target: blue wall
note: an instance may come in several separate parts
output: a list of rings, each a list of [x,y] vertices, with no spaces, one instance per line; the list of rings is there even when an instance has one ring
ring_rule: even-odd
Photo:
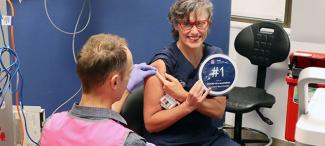
[[[22,73],[24,80],[23,100],[25,105],[39,105],[46,109],[47,116],[64,101],[75,93],[80,88],[80,83],[75,72],[75,65],[72,54],[72,35],[68,35],[58,31],[50,23],[45,12],[43,0],[23,0],[20,5],[18,1],[13,1],[16,12],[14,22],[17,52],[22,63]],[[98,33],[108,33],[117,34],[128,39],[130,49],[133,53],[135,63],[146,62],[153,56],[153,54],[163,48],[173,40],[170,31],[170,26],[168,22],[167,15],[170,5],[175,1],[169,0],[91,0],[91,9],[92,16],[89,25],[84,32],[77,35],[75,45],[76,53],[90,35]],[[207,42],[220,47],[226,52],[228,52],[230,16],[230,0],[214,0],[214,21]],[[53,21],[61,28],[67,31],[73,32],[76,21],[82,6],[82,0],[47,0],[48,11]],[[87,6],[79,23],[79,28],[85,25],[88,14],[88,8]],[[79,100],[79,96],[62,109],[69,109],[72,103]]]

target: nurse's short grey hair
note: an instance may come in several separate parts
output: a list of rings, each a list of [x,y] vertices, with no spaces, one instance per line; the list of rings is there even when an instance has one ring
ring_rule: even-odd
[[[210,22],[212,22],[213,10],[213,5],[211,1],[209,0],[176,0],[174,4],[170,7],[170,12],[169,10],[168,18],[172,26],[172,32],[175,39],[178,39],[178,32],[175,30],[174,25],[176,25],[182,20],[187,17],[189,17],[190,13],[195,12],[200,9],[202,8],[206,9],[209,14],[209,18]]]

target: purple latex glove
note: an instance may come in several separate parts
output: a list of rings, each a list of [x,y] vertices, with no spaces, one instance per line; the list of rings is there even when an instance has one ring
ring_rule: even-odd
[[[152,66],[145,64],[147,63],[142,63],[140,64],[134,64],[133,67],[132,71],[130,75],[130,78],[128,82],[127,89],[130,93],[148,76],[155,75],[156,73],[156,68],[152,67]]]

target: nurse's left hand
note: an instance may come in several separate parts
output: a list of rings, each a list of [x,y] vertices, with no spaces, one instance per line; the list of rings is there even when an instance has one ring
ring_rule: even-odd
[[[200,80],[196,82],[192,87],[189,92],[189,94],[185,102],[182,103],[184,103],[190,108],[193,110],[194,110],[200,106],[201,104],[206,98],[211,89],[206,90],[204,89],[202,81],[200,81]]]

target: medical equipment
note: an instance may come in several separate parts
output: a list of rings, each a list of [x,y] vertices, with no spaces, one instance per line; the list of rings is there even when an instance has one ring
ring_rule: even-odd
[[[295,134],[296,146],[314,145],[321,146],[325,145],[324,141],[325,133],[325,116],[323,112],[325,111],[325,89],[321,88],[317,89],[313,96],[311,98],[308,94],[308,84],[313,83],[325,83],[325,68],[309,67],[303,70],[302,70],[299,76],[298,84],[299,104],[299,117],[298,121],[296,125],[296,132]]]
[[[14,127],[13,112],[12,100],[11,96],[6,98],[5,98],[2,106],[0,109],[0,118],[1,116],[0,125],[0,146],[16,146],[17,144],[15,140],[14,141],[14,136],[16,129],[15,125]]]
[[[298,104],[299,100],[297,88],[298,81],[299,75],[301,71],[302,70],[308,67],[320,67],[325,68],[325,53],[313,52],[300,51],[296,51],[289,54],[289,62],[288,66],[289,68],[288,73],[285,78],[286,81],[289,87],[288,90],[287,111],[286,116],[285,135],[285,139],[289,141],[295,142],[295,138],[294,140],[295,134],[296,124],[298,120]],[[325,88],[325,84],[310,84],[309,86],[309,90],[313,90],[317,88]]]
[[[10,18],[14,18],[15,11],[12,2],[9,0],[7,0],[8,5],[10,8],[10,13],[4,15],[0,12],[1,24],[1,37],[3,42],[3,48],[1,45],[0,54],[1,58],[0,61],[1,77],[0,81],[1,87],[0,85],[1,90],[0,101],[0,115],[4,117],[5,120],[1,121],[0,126],[0,130],[2,127],[2,131],[0,131],[0,145],[4,144],[6,146],[12,145],[16,145],[16,142],[13,137],[14,137],[13,132],[17,126],[12,126],[13,123],[12,108],[9,108],[13,105],[9,98],[13,98],[10,96],[15,96],[15,99],[20,128],[21,135],[19,143],[24,146],[25,136],[25,131],[28,138],[36,145],[39,144],[31,138],[27,129],[26,118],[25,118],[23,102],[22,103],[23,80],[20,68],[20,60],[16,51],[15,44],[14,27]],[[4,29],[7,29],[10,28],[10,35],[4,34]],[[10,40],[11,44],[10,45],[5,41],[9,41],[9,36],[10,36]],[[7,100],[7,103],[3,102]],[[8,116],[9,113],[12,116]],[[2,28],[6,25],[7,27]],[[4,38],[8,37],[8,39]],[[4,126],[2,125],[4,122]]]

